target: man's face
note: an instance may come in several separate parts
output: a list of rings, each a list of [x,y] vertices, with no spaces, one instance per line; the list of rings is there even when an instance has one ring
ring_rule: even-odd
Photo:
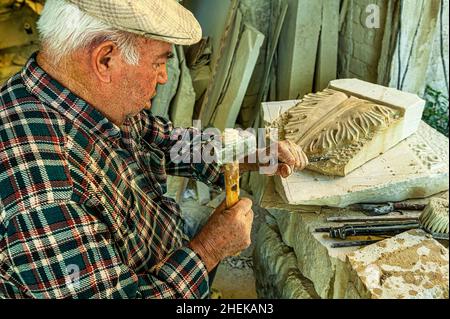
[[[151,109],[151,100],[156,94],[156,89],[158,84],[165,84],[168,78],[167,73],[167,61],[172,55],[172,45],[168,43],[149,39],[138,39],[139,64],[135,66],[127,64],[124,61],[116,78],[116,91],[118,94],[124,118],[136,115],[144,109]]]

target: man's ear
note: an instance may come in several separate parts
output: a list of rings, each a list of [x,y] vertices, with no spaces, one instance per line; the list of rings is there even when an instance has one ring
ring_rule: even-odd
[[[105,41],[100,44],[94,48],[91,54],[91,65],[95,74],[99,80],[105,83],[111,83],[112,73],[114,69],[120,62],[121,56],[118,48],[114,42],[110,41]]]

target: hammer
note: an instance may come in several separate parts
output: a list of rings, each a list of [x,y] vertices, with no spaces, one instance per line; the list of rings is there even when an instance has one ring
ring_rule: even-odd
[[[239,186],[239,161],[249,155],[256,153],[257,149],[256,142],[256,137],[252,134],[243,130],[225,129],[222,138],[223,144],[222,148],[219,152],[217,160],[218,160],[219,164],[223,165],[225,182],[226,198],[226,209],[230,208],[236,204],[239,200],[240,187]]]

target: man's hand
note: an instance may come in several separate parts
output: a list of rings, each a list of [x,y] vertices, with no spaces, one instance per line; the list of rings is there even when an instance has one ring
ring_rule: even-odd
[[[301,147],[290,141],[280,141],[272,145],[271,148],[276,148],[278,152],[278,158],[272,162],[278,163],[277,169],[271,175],[277,175],[287,179],[294,171],[300,171],[305,169],[309,163],[306,155],[303,151]],[[258,159],[256,164],[248,163],[247,158],[240,166],[240,172],[242,173],[248,171],[258,171],[260,167],[268,167],[270,148],[258,151],[257,157]]]
[[[199,255],[209,272],[215,268],[220,261],[226,257],[235,255],[248,247],[251,243],[250,237],[253,220],[252,201],[244,197],[234,206],[226,211],[224,201],[213,213],[207,223],[197,235],[192,240],[189,244],[190,248]]]
[[[277,171],[275,175],[278,175],[284,178],[288,177],[295,171],[300,171],[305,169],[309,163],[306,155],[303,151],[301,147],[290,141],[282,141],[278,143],[278,157],[279,163]]]

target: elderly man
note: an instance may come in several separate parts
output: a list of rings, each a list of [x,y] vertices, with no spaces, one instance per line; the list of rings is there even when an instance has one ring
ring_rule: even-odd
[[[228,211],[222,206],[215,210],[206,224],[192,239],[184,229],[179,206],[166,196],[166,174],[193,177],[210,185],[223,183],[220,168],[214,164],[178,165],[170,161],[169,151],[175,142],[169,138],[173,127],[169,121],[154,116],[149,112],[157,85],[167,82],[166,63],[171,56],[172,44],[189,45],[201,40],[201,30],[193,15],[174,0],[48,0],[38,24],[42,42],[42,49],[30,58],[23,70],[11,78],[0,90],[0,298],[205,298],[209,290],[209,274],[221,260],[248,247],[253,215],[250,200],[243,199]],[[280,166],[278,173],[286,177],[294,169],[303,169],[308,161],[298,147],[284,142],[279,144],[280,158],[286,163]]]

